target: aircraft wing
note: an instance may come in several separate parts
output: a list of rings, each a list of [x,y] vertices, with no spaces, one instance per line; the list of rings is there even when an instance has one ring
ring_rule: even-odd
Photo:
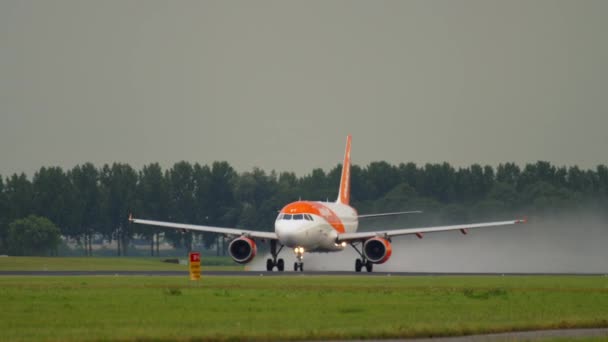
[[[381,237],[388,238],[396,236],[416,234],[420,238],[422,238],[422,234],[430,232],[437,232],[459,230],[465,234],[467,233],[467,229],[502,226],[526,223],[526,219],[522,219],[518,220],[503,221],[467,224],[429,227],[388,230],[373,231],[365,232],[343,233],[338,235],[337,242],[350,242],[358,240],[364,240],[375,237]]]
[[[159,221],[136,219],[130,216],[128,221],[138,224],[171,228],[179,230],[187,230],[203,232],[211,232],[225,235],[240,236],[246,236],[252,238],[275,240],[278,239],[277,234],[273,232],[266,232],[249,230],[234,228],[229,228],[210,226],[196,225],[176,223]]]

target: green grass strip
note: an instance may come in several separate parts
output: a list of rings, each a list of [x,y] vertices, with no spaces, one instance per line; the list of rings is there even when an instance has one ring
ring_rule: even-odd
[[[586,327],[608,327],[608,278],[599,276],[451,277],[332,277],[328,276],[256,277],[207,277],[203,274],[202,281],[193,282],[184,277],[0,277],[0,339],[12,341],[80,341],[237,340],[357,339],[450,336],[538,329]]]

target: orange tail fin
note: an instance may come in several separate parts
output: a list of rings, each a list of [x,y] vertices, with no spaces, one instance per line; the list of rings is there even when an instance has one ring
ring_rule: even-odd
[[[344,158],[339,191],[339,194],[337,202],[345,204],[349,204],[350,198],[350,172],[351,164],[350,159],[351,141],[351,137],[349,134],[347,137],[346,148]]]

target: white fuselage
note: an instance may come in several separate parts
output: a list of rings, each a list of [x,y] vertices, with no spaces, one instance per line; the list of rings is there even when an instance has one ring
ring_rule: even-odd
[[[282,209],[275,222],[275,231],[281,244],[289,248],[301,247],[307,252],[325,252],[340,251],[344,249],[344,245],[336,243],[336,239],[339,233],[345,233],[356,232],[358,225],[357,212],[351,206],[340,203],[300,201],[289,204]]]

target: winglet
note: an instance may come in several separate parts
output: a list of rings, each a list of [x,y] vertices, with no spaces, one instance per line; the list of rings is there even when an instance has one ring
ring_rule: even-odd
[[[522,219],[516,220],[516,223],[519,224],[524,224],[528,222],[528,217],[526,216],[525,215]]]
[[[344,204],[349,204],[350,198],[350,171],[351,165],[350,161],[351,139],[351,135],[348,135],[347,138],[346,147],[342,169],[341,179],[340,183],[339,194],[337,202]]]
[[[133,222],[134,219],[132,213],[129,213],[128,221],[131,222]]]

